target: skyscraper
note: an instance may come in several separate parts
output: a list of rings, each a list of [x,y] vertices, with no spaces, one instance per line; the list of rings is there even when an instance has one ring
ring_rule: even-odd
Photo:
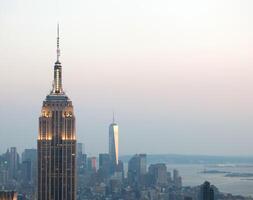
[[[83,173],[86,167],[86,154],[83,153],[83,149],[84,147],[83,143],[77,143],[77,174],[80,175],[78,174]],[[79,176],[78,178],[80,178]]]
[[[31,171],[29,172],[31,176],[31,180],[30,180],[32,185],[35,185],[37,181],[36,182],[37,178],[37,149],[25,149],[23,153],[22,154],[22,163],[25,164],[26,167],[28,163],[29,165],[29,161],[31,165]]]
[[[113,122],[109,127],[109,154],[111,162],[111,172],[114,173],[116,168],[118,164],[118,148],[119,138],[118,125],[115,123],[114,116],[113,114]]]
[[[151,164],[149,167],[149,173],[151,176],[151,180],[153,184],[158,185],[167,185],[168,182],[167,177],[167,169],[166,164],[162,163],[159,163],[155,164]]]
[[[212,200],[216,199],[214,197],[214,190],[212,185],[207,181],[206,181],[201,185],[200,190],[199,200]]]
[[[17,173],[19,162],[19,156],[17,152],[17,148],[15,147],[11,147],[10,150],[8,157],[9,159],[8,158],[9,164],[9,177],[12,179],[16,179],[17,177]]]
[[[83,154],[83,150],[84,146],[83,143],[77,143],[77,155],[82,155]]]
[[[146,167],[147,169],[146,162],[146,154],[136,154],[129,160],[128,165],[128,180],[130,185],[138,185],[144,182],[143,178],[146,173]]]
[[[96,172],[97,168],[96,167],[96,157],[89,157],[87,160],[87,167],[89,172]]]
[[[173,172],[173,180],[175,188],[176,188],[180,189],[182,186],[182,178],[183,177],[179,176],[179,173],[177,169],[174,169]]]
[[[38,148],[38,200],[76,200],[76,146],[75,123],[75,119],[72,102],[64,92],[62,86],[62,67],[59,58],[60,54],[59,43],[59,25],[57,28],[57,60],[54,66],[54,79],[52,91],[50,93],[43,102],[41,113],[39,120],[39,134],[37,142]]]
[[[99,154],[99,172],[101,177],[105,179],[109,177],[110,171],[110,159],[109,154],[105,153],[101,153],[103,154]]]

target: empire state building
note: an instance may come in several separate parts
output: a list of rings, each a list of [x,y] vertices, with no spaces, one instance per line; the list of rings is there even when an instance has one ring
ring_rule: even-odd
[[[37,142],[38,152],[38,200],[76,200],[76,146],[75,123],[75,119],[72,102],[64,92],[62,86],[62,67],[59,58],[60,54],[59,43],[59,25],[57,28],[57,60],[54,66],[54,79],[52,91],[46,97],[44,101],[39,119],[39,133]]]

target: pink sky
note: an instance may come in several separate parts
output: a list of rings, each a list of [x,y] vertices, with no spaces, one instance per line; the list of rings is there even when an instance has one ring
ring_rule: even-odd
[[[144,152],[153,153],[173,153],[235,155],[252,155],[253,126],[252,128],[253,110],[252,104],[253,98],[253,58],[253,35],[252,14],[253,2],[249,0],[216,0],[212,1],[194,0],[167,1],[137,0],[121,1],[117,0],[71,1],[53,1],[16,0],[0,2],[0,72],[1,110],[0,122],[1,152],[10,146],[17,146],[21,149],[36,146],[38,119],[42,101],[51,88],[53,64],[56,58],[55,48],[56,44],[56,23],[60,20],[61,34],[61,42],[64,88],[73,101],[77,117],[77,134],[80,142],[85,142],[87,153],[94,154],[107,151],[108,141],[108,127],[111,120],[112,110],[115,110],[120,130],[120,154]],[[154,148],[154,143],[159,144]]]

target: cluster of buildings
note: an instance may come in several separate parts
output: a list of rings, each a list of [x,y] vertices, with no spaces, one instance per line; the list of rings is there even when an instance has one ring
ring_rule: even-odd
[[[31,199],[35,198],[36,189],[35,184],[36,186],[37,172],[37,149],[25,149],[21,156],[17,151],[16,147],[11,147],[4,153],[0,157],[0,189],[9,190],[15,190],[22,191],[19,195],[19,199],[25,199],[21,196],[27,196]]]
[[[77,183],[76,200],[117,200],[121,199],[126,200],[219,200],[252,200],[252,198],[220,193],[217,188],[208,182],[204,182],[202,185],[194,187],[187,187],[182,185],[182,179],[177,170],[175,168],[172,172],[168,171],[165,163],[148,164],[147,154],[138,154],[134,155],[126,162],[111,160],[114,154],[110,155],[110,152],[106,153],[102,153],[97,157],[87,157],[84,151],[84,145],[81,143],[77,143],[76,178]],[[12,147],[0,156],[0,200],[34,200],[38,199],[37,192],[38,185],[37,184],[37,149],[25,149],[22,154],[18,154],[16,147]]]
[[[99,164],[97,169],[91,164],[95,162],[89,162],[89,158],[95,161],[96,157],[86,158],[88,164],[80,165],[81,169],[78,170],[78,186],[77,199],[83,200],[88,199],[130,199],[167,199],[171,191],[173,191],[174,199],[178,199],[179,195],[181,198],[182,183],[182,179],[177,170],[173,170],[173,175],[167,171],[167,166],[163,163],[152,164],[148,166],[146,154],[136,154],[126,163],[119,161],[117,166],[110,167],[114,164],[110,161],[110,153],[106,154],[99,154]]]
[[[41,114],[39,118],[39,131],[37,143],[37,149],[26,149],[21,156],[17,153],[17,149],[13,146],[0,156],[0,200],[169,200],[203,200],[226,199],[233,199],[233,196],[222,195],[215,187],[206,182],[202,185],[197,187],[183,187],[181,177],[176,169],[172,173],[167,170],[166,164],[162,163],[147,164],[147,154],[136,154],[127,163],[123,163],[119,158],[119,130],[114,118],[109,127],[109,148],[107,153],[99,154],[98,160],[96,157],[88,157],[83,150],[83,144],[77,143],[76,136],[75,116],[72,102],[63,90],[62,83],[62,66],[59,60],[60,53],[59,42],[59,28],[58,26],[57,43],[57,58],[54,65],[53,86],[52,90],[46,97],[42,105]]]

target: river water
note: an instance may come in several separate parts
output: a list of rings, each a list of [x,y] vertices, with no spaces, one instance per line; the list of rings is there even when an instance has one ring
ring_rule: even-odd
[[[201,171],[208,170],[214,170],[230,172],[239,173],[253,173],[253,165],[211,165],[191,164],[167,164],[168,171],[172,172],[173,169],[177,169],[182,177],[183,182],[183,186],[194,186],[202,184],[206,180],[210,182],[218,188],[222,192],[226,193],[230,193],[236,195],[253,196],[253,181],[252,177],[247,178],[233,177],[225,177],[225,174],[219,173],[213,174],[201,173]]]

